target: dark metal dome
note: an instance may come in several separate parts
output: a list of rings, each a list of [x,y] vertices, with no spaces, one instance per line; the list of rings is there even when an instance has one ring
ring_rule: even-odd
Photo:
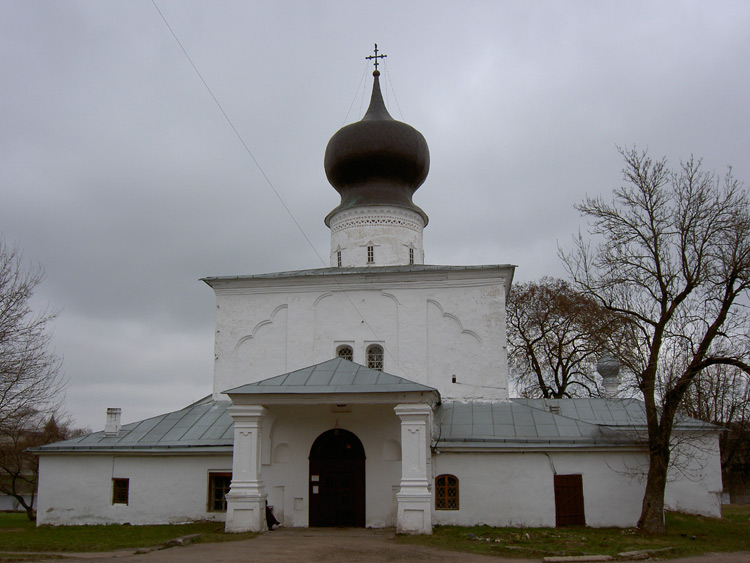
[[[393,119],[385,107],[379,84],[379,71],[373,72],[374,84],[369,108],[361,121],[343,127],[331,138],[326,149],[324,164],[327,177],[331,185],[341,194],[341,204],[325,217],[327,226],[332,215],[340,210],[365,205],[392,205],[407,208],[419,213],[427,224],[427,215],[412,202],[412,195],[426,179],[429,169],[429,151],[426,141],[421,133],[409,125]]]

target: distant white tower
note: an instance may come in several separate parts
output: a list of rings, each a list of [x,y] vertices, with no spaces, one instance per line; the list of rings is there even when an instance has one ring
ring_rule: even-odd
[[[599,360],[597,364],[597,371],[602,376],[605,398],[613,398],[616,396],[620,383],[619,373],[620,369],[620,364],[618,360],[606,351]]]
[[[331,248],[330,263],[332,267],[352,267],[424,264],[423,231],[428,222],[426,213],[412,202],[412,195],[425,180],[429,170],[429,149],[422,134],[409,125],[393,119],[385,107],[379,84],[379,72],[376,65],[372,94],[369,108],[361,121],[342,127],[329,141],[325,155],[325,169],[328,180],[341,196],[341,203],[326,216],[325,222],[331,231]]]

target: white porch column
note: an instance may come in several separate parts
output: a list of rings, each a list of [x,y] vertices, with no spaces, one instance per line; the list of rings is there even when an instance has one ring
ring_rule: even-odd
[[[266,530],[265,509],[266,494],[261,475],[261,422],[266,409],[259,405],[233,405],[227,409],[234,422],[233,470],[230,491],[226,496],[227,508],[225,530],[229,532],[260,531]]]
[[[427,404],[401,404],[393,408],[401,420],[402,473],[399,493],[397,495],[398,508],[397,519],[397,529],[398,533],[431,534],[432,530],[431,520],[432,496],[429,490],[428,460],[430,455],[431,421],[432,409]]]

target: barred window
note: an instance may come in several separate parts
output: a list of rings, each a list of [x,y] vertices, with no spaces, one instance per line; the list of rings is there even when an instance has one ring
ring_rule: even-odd
[[[231,483],[232,473],[209,473],[208,511],[213,512],[226,512],[227,506],[225,496],[229,492]]]
[[[459,510],[459,485],[457,477],[450,475],[439,475],[435,481],[435,506],[436,510]]]
[[[346,345],[342,345],[337,348],[336,354],[339,357],[349,361],[353,361],[353,347]]]
[[[112,504],[123,504],[127,505],[129,500],[129,478],[114,478],[112,481]]]
[[[341,250],[338,250],[337,253],[337,265],[339,268],[342,267],[342,255]]]
[[[367,246],[367,263],[371,264],[374,263],[374,246]]]
[[[384,351],[382,346],[375,344],[368,347],[366,352],[367,358],[367,367],[375,370],[383,371],[383,367]]]
[[[409,248],[409,264],[412,265],[414,264],[414,248]]]

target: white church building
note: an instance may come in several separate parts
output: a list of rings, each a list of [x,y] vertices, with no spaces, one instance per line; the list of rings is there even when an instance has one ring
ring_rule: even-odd
[[[325,171],[342,202],[324,219],[331,232],[330,268],[204,279],[216,295],[215,365],[213,395],[178,411],[121,426],[119,409],[109,409],[105,431],[39,448],[38,524],[66,525],[104,523],[154,524],[201,520],[225,521],[227,531],[266,530],[265,504],[272,506],[276,518],[288,527],[328,526],[393,527],[408,533],[430,533],[434,525],[553,526],[634,526],[640,513],[647,460],[643,404],[634,399],[509,399],[505,307],[514,272],[512,265],[448,266],[424,265],[423,232],[429,218],[411,199],[429,173],[429,150],[419,131],[390,117],[382,97],[376,67],[370,106],[362,120],[342,128],[330,139],[325,156]],[[666,498],[669,508],[714,516],[720,515],[721,476],[716,428],[691,419],[680,419],[675,433],[694,440],[671,475]]]

